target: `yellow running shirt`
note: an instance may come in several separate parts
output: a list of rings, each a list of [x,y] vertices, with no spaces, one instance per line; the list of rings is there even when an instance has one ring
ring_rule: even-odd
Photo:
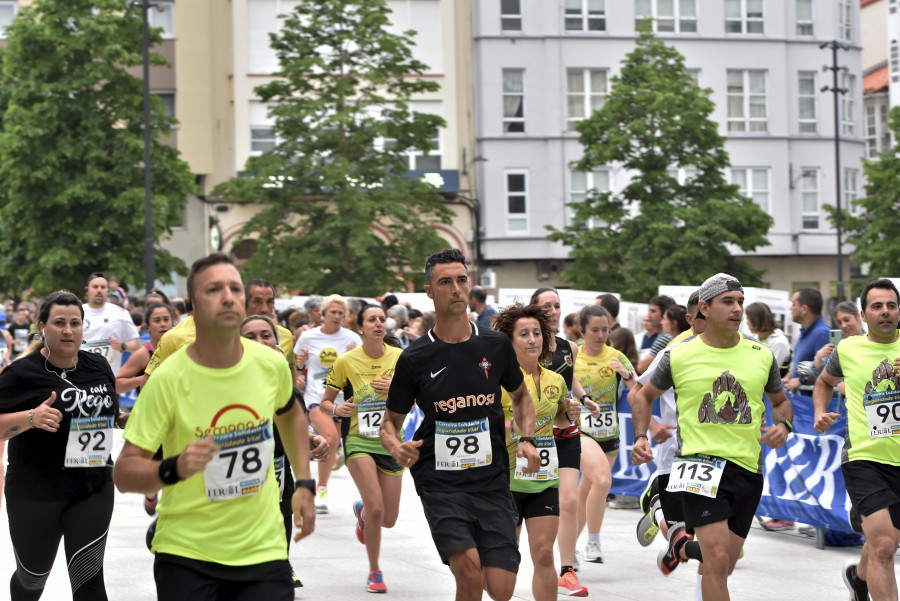
[[[509,456],[510,472],[510,487],[512,491],[529,493],[540,492],[550,487],[559,488],[558,471],[558,459],[555,452],[555,442],[553,436],[553,422],[559,410],[565,407],[565,401],[568,396],[568,390],[562,376],[550,370],[538,366],[540,373],[540,391],[536,388],[533,377],[522,370],[526,386],[535,406],[535,432],[536,446],[541,456],[541,471],[545,471],[550,452],[556,457],[555,463],[557,467],[555,477],[551,474],[545,476],[539,472],[538,479],[521,479],[515,477],[518,434],[506,436],[506,445]],[[513,419],[512,400],[506,389],[502,389],[501,402],[506,422]],[[554,445],[551,451],[548,445]]]
[[[582,435],[590,437],[598,442],[619,439],[617,406],[619,374],[609,366],[611,360],[616,359],[629,371],[633,372],[634,368],[627,357],[613,347],[606,345],[600,354],[593,356],[587,354],[584,346],[580,346],[574,367],[574,375],[592,400],[600,406],[601,414],[599,420],[591,417],[583,407],[581,429]],[[603,432],[599,436],[589,432]],[[593,430],[591,426],[597,426]]]
[[[384,376],[393,377],[394,368],[402,350],[393,346],[384,344],[385,353],[379,359],[373,359],[366,354],[362,346],[358,346],[337,358],[327,375],[326,386],[340,392],[350,387],[345,394],[345,399],[352,396],[357,410],[349,419],[349,428],[346,438],[346,453],[360,452],[390,455],[381,444],[379,430],[384,417],[387,395],[379,394],[372,387],[371,382]],[[403,441],[403,430],[398,433]]]
[[[885,344],[873,342],[865,334],[841,340],[826,365],[826,371],[834,377],[844,377],[848,425],[841,462],[864,460],[900,467],[900,429],[897,425],[900,421],[900,374],[893,367],[894,360],[900,356],[900,340]]]
[[[226,565],[245,566],[288,558],[283,519],[279,507],[279,494],[272,461],[274,444],[272,423],[275,412],[289,406],[292,399],[292,377],[283,356],[264,345],[241,338],[243,354],[238,364],[228,369],[214,369],[201,366],[191,359],[183,347],[170,356],[145,386],[124,430],[125,440],[150,453],[162,446],[165,459],[181,453],[189,442],[213,435],[221,450],[205,470],[166,488],[157,508],[159,519],[151,551]]]

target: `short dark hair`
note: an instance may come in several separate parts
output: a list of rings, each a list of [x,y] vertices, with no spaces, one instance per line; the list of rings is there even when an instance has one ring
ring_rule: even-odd
[[[85,286],[87,287],[93,279],[97,278],[101,278],[106,280],[109,285],[109,278],[101,272],[92,272],[87,278],[85,282]]]
[[[797,291],[798,295],[798,304],[802,306],[804,305],[808,307],[812,313],[818,316],[821,315],[823,306],[823,298],[821,292],[814,288],[802,288]]]
[[[244,288],[245,296],[245,310],[249,305],[251,287],[267,287],[273,292],[273,296],[277,296],[275,288],[271,283],[264,279],[260,278],[254,278],[247,282]]]
[[[493,318],[492,329],[504,333],[512,340],[514,336],[516,322],[521,319],[530,318],[537,320],[541,331],[542,341],[541,353],[538,361],[546,362],[551,359],[550,343],[554,335],[550,328],[545,314],[542,308],[534,304],[524,305],[520,303],[515,303],[501,311]]]
[[[388,309],[398,304],[399,302],[398,298],[393,294],[388,294],[381,299],[381,304],[384,308]]]
[[[889,290],[894,292],[900,303],[900,293],[891,280],[885,278],[881,278],[868,283],[863,289],[860,296],[860,303],[863,311],[865,311],[868,303],[867,295],[870,290],[874,288]]]
[[[146,309],[144,316],[144,323],[149,324],[150,318],[154,311],[160,308],[165,308],[168,312],[174,325],[176,318],[175,311],[172,306],[164,303],[154,302],[149,305]]]
[[[48,322],[50,313],[53,306],[77,306],[83,320],[84,316],[84,310],[81,300],[74,294],[65,290],[59,290],[48,295],[41,305],[39,311],[38,322],[45,324]]]
[[[609,320],[610,314],[604,307],[596,305],[586,305],[581,310],[579,316],[579,321],[582,331],[586,331],[588,323],[591,317],[607,317]]]
[[[485,290],[480,286],[474,286],[470,289],[468,297],[473,299],[480,303],[485,303],[487,298]]]
[[[598,296],[597,299],[600,300],[600,305],[614,318],[618,317],[620,305],[619,301],[613,294],[604,294]]]
[[[534,305],[538,303],[538,300],[541,294],[545,292],[552,292],[559,297],[558,291],[554,288],[546,287],[542,287],[535,290],[530,299],[529,304]]]
[[[425,268],[425,283],[430,286],[434,267],[439,264],[460,263],[467,269],[465,257],[461,250],[454,248],[439,251],[432,254],[426,259]]]
[[[675,300],[671,297],[666,295],[659,295],[651,298],[648,304],[658,307],[660,311],[663,315],[667,309],[671,306],[675,304]]]
[[[194,279],[198,273],[214,265],[225,263],[235,266],[233,259],[224,253],[213,253],[197,260],[192,265],[187,280],[187,293],[188,299],[192,298],[195,291],[194,286]]]
[[[692,292],[688,300],[686,307],[689,315],[696,316],[698,312],[699,302],[699,290],[695,290],[697,291]]]
[[[172,306],[174,310],[181,314],[187,313],[187,307],[185,302],[180,300],[175,300],[177,301],[173,301]]]

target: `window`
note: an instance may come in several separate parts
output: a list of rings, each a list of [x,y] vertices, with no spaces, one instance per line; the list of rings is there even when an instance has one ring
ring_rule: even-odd
[[[898,41],[893,39],[890,43],[889,57],[891,81],[895,83],[900,82],[900,48],[898,48]]]
[[[860,213],[860,207],[853,204],[858,196],[858,178],[859,170],[848,168],[844,170],[843,185],[843,189],[842,210],[855,214]]]
[[[155,7],[151,6],[148,10],[148,22],[151,27],[157,27],[162,28],[162,37],[165,39],[171,39],[175,37],[175,13],[174,2],[154,2],[157,6]]]
[[[525,129],[524,108],[524,69],[503,69],[502,73],[503,87],[503,130],[507,133],[523,133]]]
[[[522,31],[521,0],[501,0],[501,31]]]
[[[637,28],[650,22],[654,32],[697,32],[697,11],[696,0],[637,0],[635,26]]]
[[[740,194],[754,201],[764,212],[770,213],[770,206],[769,168],[746,168],[740,167],[731,169],[731,183],[738,186],[740,190]]]
[[[589,192],[593,190],[600,192],[607,192],[611,191],[611,176],[609,170],[603,169],[599,169],[590,172],[576,171],[571,171],[570,204],[584,202]],[[601,220],[593,217],[591,217],[584,226],[591,229],[608,225]],[[574,208],[570,207],[570,222],[574,224]]]
[[[726,33],[764,33],[763,6],[763,0],[725,0],[725,29]]]
[[[700,69],[694,68],[687,68],[686,70],[688,75],[690,76],[694,84],[695,85],[700,86]]]
[[[798,78],[799,123],[799,133],[817,133],[816,72],[808,71],[800,71]]]
[[[605,0],[565,0],[565,29],[569,31],[606,31],[605,5]]]
[[[17,12],[17,2],[4,1],[0,1],[0,38],[7,38],[6,29],[7,28],[12,25],[13,20]]]
[[[251,155],[255,156],[267,151],[274,149],[277,143],[277,140],[273,126],[251,126]]]
[[[888,101],[886,97],[867,101],[866,110],[866,127],[865,131],[866,145],[866,157],[872,159],[877,158],[877,155],[890,149],[891,145],[891,136],[888,125],[888,116],[889,110]]]
[[[728,132],[767,132],[766,70],[727,70],[728,99]]]
[[[847,91],[840,95],[841,115],[841,125],[842,135],[851,136],[855,136],[855,103],[854,99],[855,87],[855,76],[842,71],[840,87]]]
[[[153,94],[159,98],[163,107],[164,114],[172,118],[176,117],[175,94],[174,92],[153,92]]]
[[[802,229],[819,229],[820,216],[819,197],[819,173],[817,169],[813,168],[803,168],[801,174],[802,214]]]
[[[409,159],[408,170],[436,171],[441,169],[441,141],[439,128],[435,128],[430,139],[431,147],[427,156],[424,151],[416,149],[410,149],[408,155]],[[384,149],[389,149],[396,140],[388,138],[384,140],[383,145]]]
[[[605,102],[608,91],[607,71],[600,69],[568,69],[567,74],[567,112],[569,129],[573,129],[575,123],[590,116],[596,110],[600,109]]]
[[[527,232],[528,228],[527,205],[527,172],[523,171],[507,171],[506,176],[507,220],[507,232]]]
[[[839,0],[838,10],[839,12],[839,36],[841,40],[848,41],[852,41],[853,38],[852,33],[852,7],[851,0]]]
[[[813,0],[796,0],[796,34],[799,36],[814,36],[813,4]]]

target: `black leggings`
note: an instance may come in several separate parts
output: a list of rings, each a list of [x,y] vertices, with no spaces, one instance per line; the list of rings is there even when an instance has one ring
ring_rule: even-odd
[[[10,583],[11,601],[33,601],[40,598],[57,554],[60,538],[64,541],[73,601],[107,601],[103,572],[103,564],[108,530],[113,510],[114,489],[111,480],[101,489],[84,498],[72,501],[45,501],[6,496],[11,541],[15,552],[17,566]]]

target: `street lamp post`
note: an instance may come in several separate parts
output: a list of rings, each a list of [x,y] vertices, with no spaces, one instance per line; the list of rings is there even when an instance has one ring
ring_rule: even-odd
[[[835,41],[820,44],[820,49],[830,48],[832,52],[832,66],[823,66],[824,71],[832,71],[833,83],[831,87],[825,86],[820,90],[824,92],[829,91],[833,93],[834,113],[835,173],[836,191],[836,219],[838,264],[837,303],[844,300],[843,260],[842,239],[842,204],[840,144],[841,130],[840,95],[850,92],[845,88],[839,87],[839,72],[845,72],[848,68],[838,65],[837,50],[849,50],[850,46]]]

